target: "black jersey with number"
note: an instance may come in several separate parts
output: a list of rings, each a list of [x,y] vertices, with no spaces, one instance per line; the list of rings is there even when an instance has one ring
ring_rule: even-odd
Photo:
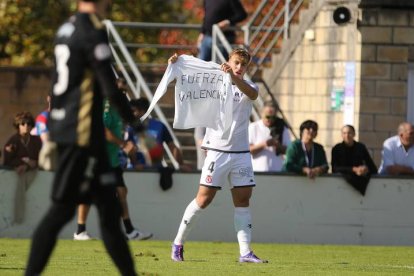
[[[54,51],[55,59],[55,70],[53,80],[50,117],[48,123],[51,140],[60,144],[74,144],[82,147],[95,146],[101,147],[104,142],[104,129],[102,116],[103,112],[103,98],[108,97],[126,121],[132,122],[134,118],[125,96],[117,89],[114,75],[110,62],[111,55],[106,32],[102,23],[95,14],[78,13],[73,16],[60,27],[56,34]]]

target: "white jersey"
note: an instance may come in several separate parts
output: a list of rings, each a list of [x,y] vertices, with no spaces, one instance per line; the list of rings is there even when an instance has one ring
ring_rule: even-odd
[[[224,139],[222,138],[224,130],[220,127],[216,130],[211,128],[207,128],[205,136],[203,140],[202,147],[203,149],[221,151],[221,152],[236,153],[249,152],[248,132],[248,128],[250,120],[250,117],[253,105],[253,101],[247,96],[242,93],[236,85],[232,85],[231,88],[233,96],[233,115],[232,122],[228,139]],[[258,91],[258,86],[252,82],[244,80],[257,91]]]
[[[155,106],[156,102],[166,93],[168,84],[175,79],[175,111],[173,128],[184,129],[198,127],[208,127],[218,129],[224,129],[223,137],[227,137],[232,123],[232,107],[231,78],[229,74],[222,71],[220,65],[213,62],[207,62],[191,56],[185,55],[180,55],[176,62],[168,66],[151,102],[149,109],[141,118],[142,121],[147,117]]]
[[[255,171],[272,172],[270,171],[276,172],[281,171],[283,164],[284,160],[283,155],[276,155],[275,149],[272,145],[271,147],[267,147],[262,150],[254,155],[252,155],[252,160],[253,170]],[[266,141],[272,138],[269,127],[265,126],[262,119],[249,125],[249,143],[252,145]],[[283,131],[282,138],[282,144],[287,147],[291,142],[289,132],[286,126]]]

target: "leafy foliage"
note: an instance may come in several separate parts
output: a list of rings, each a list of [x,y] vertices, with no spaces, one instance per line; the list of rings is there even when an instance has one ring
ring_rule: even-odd
[[[2,0],[0,3],[0,28],[2,31],[0,34],[0,65],[25,66],[39,65],[48,66],[52,64],[52,43],[54,34],[59,25],[76,10],[76,1],[72,0]],[[177,1],[153,0],[113,0],[112,18],[114,21],[167,22],[186,22],[187,18],[192,16],[190,12],[182,12],[182,4],[183,0]],[[150,33],[138,35],[138,40],[143,41],[148,37],[152,37]]]
[[[0,30],[0,65],[17,66],[48,66],[52,65],[52,53],[53,37],[56,30],[76,9],[76,0],[0,0]],[[203,0],[114,0],[111,17],[113,21],[139,22],[201,23],[204,15],[202,6]],[[188,33],[178,30],[124,30],[120,31],[123,39],[131,43],[143,44],[184,45],[194,45],[199,30]],[[134,54],[139,61],[147,62],[159,59],[164,60],[165,51],[149,47],[136,49]],[[250,15],[253,12],[260,1],[252,0],[240,0]]]
[[[55,30],[62,20],[68,16],[70,12],[70,6],[69,1],[25,0],[3,0],[0,5],[0,28],[2,31],[0,34],[0,65],[49,65],[51,61],[50,58],[51,46],[50,46],[53,36]]]

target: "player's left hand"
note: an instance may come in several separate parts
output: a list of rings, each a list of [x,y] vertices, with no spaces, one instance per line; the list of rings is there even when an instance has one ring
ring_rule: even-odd
[[[234,75],[233,71],[229,64],[225,63],[222,63],[221,66],[221,70],[225,72],[225,73],[229,73],[231,76],[232,78]]]

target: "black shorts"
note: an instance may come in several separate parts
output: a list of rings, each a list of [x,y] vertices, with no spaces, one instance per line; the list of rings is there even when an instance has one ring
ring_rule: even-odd
[[[53,183],[52,194],[52,200],[56,202],[65,203],[85,203],[90,204],[94,201],[94,197],[103,191],[108,192],[116,192],[117,177],[114,171],[110,168],[108,158],[104,150],[94,150],[74,145],[58,145],[58,162]]]
[[[113,169],[113,170],[115,174],[117,180],[116,182],[116,186],[119,187],[126,187],[126,186],[123,176],[123,171],[121,167],[116,167],[114,168]]]

